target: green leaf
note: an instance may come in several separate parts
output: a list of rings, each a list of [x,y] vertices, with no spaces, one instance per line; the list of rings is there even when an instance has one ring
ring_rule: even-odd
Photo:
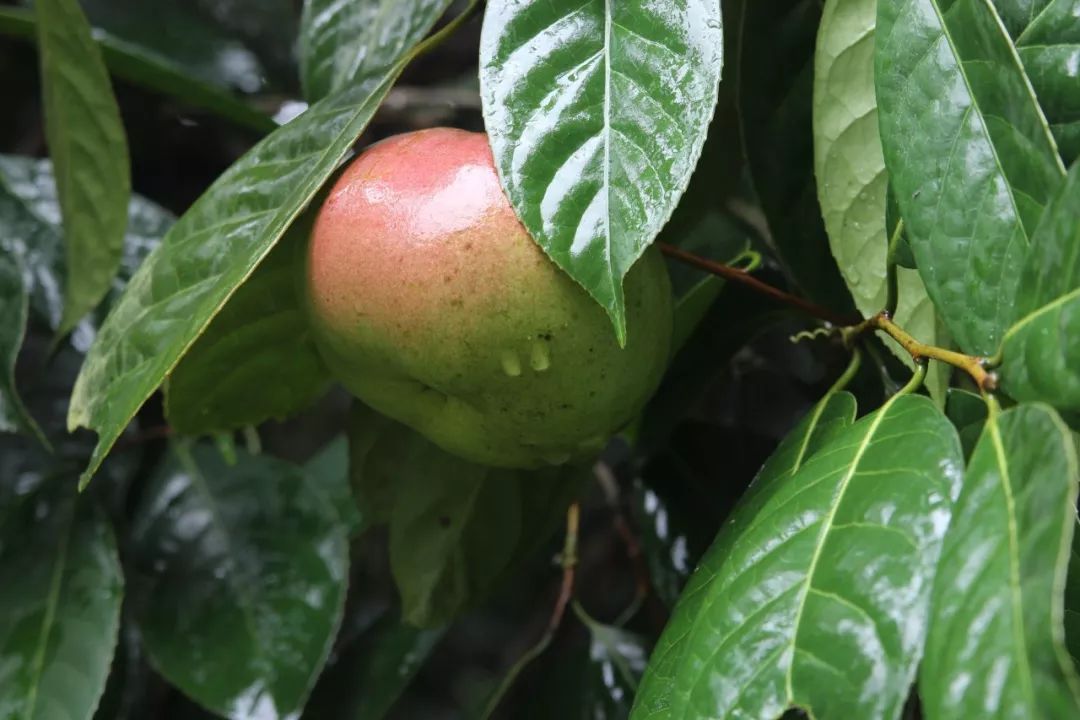
[[[991,0],[1010,35],[1015,38],[1054,0]]]
[[[1080,41],[1080,6],[1076,0],[1038,0],[1022,3],[1031,7],[1009,8],[1016,0],[995,0],[995,4],[1001,12],[1015,39],[1017,51],[1052,129],[1062,156],[1070,164],[1080,153],[1080,68],[1077,63]],[[1017,16],[1012,24],[1009,17],[1017,10],[1023,10],[1027,14]]]
[[[10,200],[6,187],[0,182],[0,314],[5,320],[0,326],[0,432],[22,432],[42,438],[41,431],[21,400],[15,383],[15,365],[24,337],[28,313],[29,301],[22,263],[19,253],[9,245],[9,225],[17,219],[6,216]]]
[[[133,558],[141,576],[136,613],[143,642],[158,672],[211,711],[233,718],[285,718],[300,710],[328,655],[343,613],[349,560],[347,531],[330,499],[302,470],[286,462],[237,450],[236,464],[229,466],[211,444],[199,444],[193,451],[182,445],[175,447],[169,463],[150,480],[132,526]]]
[[[742,134],[755,190],[767,220],[770,241],[788,277],[805,294],[823,305],[845,313],[851,306],[851,297],[845,288],[829,248],[814,184],[814,155],[812,125],[813,55],[816,30],[821,18],[821,0],[731,0],[725,5],[726,25],[735,34],[731,41],[738,46],[739,100]]]
[[[885,309],[887,289],[886,279],[890,235],[887,231],[888,178],[880,140],[874,82],[874,46],[877,0],[827,0],[819,29],[815,58],[814,110],[815,166],[818,194],[832,252],[859,311],[867,318]],[[919,273],[900,269],[898,273],[899,302],[895,315],[895,322],[921,341],[936,346],[947,344]],[[943,404],[949,373],[940,363],[930,366],[926,385],[934,398]],[[912,369],[916,366],[909,353],[883,333],[879,333],[888,348]]]
[[[0,487],[0,704],[4,717],[22,720],[89,720],[103,692],[117,641],[123,580],[111,528],[86,496],[77,496],[74,481],[66,478],[49,481],[27,474],[20,483]]]
[[[312,102],[352,84],[361,84],[383,74],[425,36],[451,4],[452,0],[366,0],[349,2],[340,0],[305,0],[300,31],[300,73],[305,97]]]
[[[492,0],[487,5],[480,49],[480,75],[485,119],[501,181],[522,222],[549,256],[588,291],[609,313],[621,345],[626,343],[626,326],[623,278],[670,217],[700,155],[717,98],[724,44],[718,0],[668,0],[658,3],[619,3],[608,0],[556,0],[540,3]]]
[[[1033,247],[1020,273],[1015,308],[1016,321],[1006,334],[1002,349],[1003,362],[1000,373],[1005,391],[1018,400],[1043,401],[1061,409],[1080,410],[1080,228],[1076,221],[1076,210],[1080,201],[1080,163],[1075,163],[1066,182],[1048,207],[1034,235]]]
[[[39,0],[35,3],[45,112],[45,131],[51,157],[58,170],[56,176],[59,201],[63,211],[67,266],[80,268],[66,277],[63,313],[58,333],[67,334],[78,320],[97,305],[109,289],[121,261],[131,185],[127,145],[123,126],[101,54],[91,35],[91,29],[76,0]]]
[[[25,262],[27,283],[31,289],[31,308],[37,317],[54,329],[59,327],[63,304],[61,291],[67,271],[63,248],[60,206],[51,161],[27,157],[0,155],[0,181],[11,190],[10,202],[0,195],[0,211],[13,221],[6,231]],[[98,307],[93,318],[84,319],[73,335],[73,342],[80,351],[84,351],[92,341],[95,329],[144,259],[158,243],[176,220],[171,213],[155,203],[138,195],[132,195],[128,207],[128,219],[121,264],[105,299]]]
[[[127,81],[174,97],[194,107],[204,108],[232,121],[263,133],[270,132],[278,126],[274,120],[237,97],[227,88],[216,83],[198,68],[194,68],[180,60],[137,42],[125,39],[96,27],[92,37],[97,43],[106,66],[114,75]],[[0,7],[0,32],[32,41],[37,41],[36,23],[32,12],[21,8]],[[210,55],[217,68],[234,66],[238,48],[224,47]],[[199,51],[205,56],[207,39],[201,28],[193,37],[198,37],[200,45]],[[167,35],[174,36],[181,34],[173,26]]]
[[[342,521],[352,533],[364,527],[365,519],[360,516],[349,484],[349,445],[347,436],[343,433],[327,444],[303,465],[305,473],[330,499],[333,506],[337,509]]]
[[[962,458],[955,430],[926,397],[901,395],[853,425],[834,427],[828,438],[813,443],[815,422],[806,420],[767,463],[750,491],[699,566],[659,643],[635,706],[634,718],[738,717],[775,718],[794,705],[817,717],[892,718],[899,716],[921,654],[936,560],[961,478]],[[851,409],[851,400],[842,396],[826,399],[815,412],[820,415],[832,407]]]
[[[585,685],[582,695],[579,717],[597,719],[628,717],[632,705],[647,663],[648,645],[645,638],[617,627],[600,623],[589,617],[576,602],[573,609],[589,630],[590,640],[588,663],[585,670]]]
[[[988,414],[988,409],[986,403],[980,395],[957,388],[949,388],[945,409],[947,416],[956,428],[964,451],[965,458],[970,458],[982,433]]]
[[[449,454],[409,428],[388,419],[357,403],[350,422],[351,476],[360,511],[371,523],[389,525],[391,572],[401,595],[404,621],[420,627],[443,625],[486,596],[514,567],[514,561],[525,558],[551,537],[589,470],[571,466],[532,471],[498,469],[474,464]]]
[[[885,159],[922,279],[950,333],[965,352],[992,355],[1009,324],[1018,278],[1014,269],[1022,263],[1039,216],[1064,175],[1052,136],[1009,39],[992,5],[984,0],[879,0],[876,76],[881,131]]]
[[[366,126],[404,65],[397,66],[377,81],[350,88],[316,103],[299,117],[268,136],[226,171],[177,223],[138,271],[100,331],[74,387],[68,420],[69,428],[87,427],[98,432],[99,442],[81,481],[87,483],[125,426],[204,330],[233,293],[250,276],[349,151],[357,136]]]
[[[669,608],[674,607],[693,569],[692,561],[702,549],[692,547],[691,538],[681,513],[674,507],[657,491],[638,482],[633,486],[632,505],[634,523],[641,546],[641,554],[647,568],[652,592]]]
[[[918,688],[926,718],[1063,718],[1080,716],[1080,679],[1065,649],[1062,598],[1076,518],[1077,483],[1080,479],[1071,433],[1053,410],[1045,406],[1024,405],[1000,414],[992,413],[972,457],[942,551],[933,596],[930,629]]]
[[[1066,646],[1074,662],[1080,662],[1080,526],[1080,522],[1074,522],[1072,546],[1070,550],[1066,583],[1064,590],[1064,611],[1063,620]],[[1077,439],[1074,433],[1074,441]]]
[[[188,434],[209,434],[258,424],[269,419],[282,419],[309,406],[328,389],[332,379],[317,351],[299,295],[311,217],[297,221],[264,261],[230,299],[174,369],[165,386],[166,415],[174,429]]]
[[[346,718],[350,720],[381,720],[386,717],[423,665],[445,633],[445,629],[420,629],[404,624],[394,616],[384,616],[369,629],[346,646],[323,674],[303,715],[307,720],[324,720],[328,718]]]

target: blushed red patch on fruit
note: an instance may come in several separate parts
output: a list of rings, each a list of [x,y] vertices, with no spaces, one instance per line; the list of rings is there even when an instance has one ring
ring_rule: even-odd
[[[395,326],[406,316],[412,328],[437,320],[447,306],[484,305],[490,296],[503,293],[519,274],[522,262],[546,261],[538,247],[521,241],[525,232],[502,191],[485,134],[439,128],[395,137],[370,147],[355,160],[337,181],[319,214],[311,237],[307,271],[313,311],[337,327],[347,327],[361,315],[367,325]]]

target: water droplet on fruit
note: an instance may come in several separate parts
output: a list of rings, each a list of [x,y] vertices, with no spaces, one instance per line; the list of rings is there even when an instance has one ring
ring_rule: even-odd
[[[503,351],[500,359],[502,368],[506,375],[510,377],[517,377],[521,375],[522,369],[520,360],[516,352],[512,350]]]
[[[543,457],[546,462],[553,466],[557,466],[567,463],[571,458],[571,454],[564,452],[553,452],[544,455]]]
[[[536,341],[532,343],[530,359],[530,365],[532,369],[538,372],[543,372],[549,369],[550,365],[550,352],[546,343],[542,341]]]

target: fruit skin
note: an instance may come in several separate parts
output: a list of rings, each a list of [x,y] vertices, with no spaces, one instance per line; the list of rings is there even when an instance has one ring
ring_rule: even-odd
[[[303,294],[318,346],[332,373],[349,391],[380,412],[413,427],[449,452],[485,465],[526,468],[561,463],[597,452],[612,434],[633,419],[656,388],[667,364],[672,326],[671,293],[666,268],[658,252],[651,248],[627,275],[628,345],[620,350],[607,315],[580,286],[553,264],[522,227],[500,187],[486,134],[439,128],[396,136],[366,149],[341,175],[317,215],[308,250]]]

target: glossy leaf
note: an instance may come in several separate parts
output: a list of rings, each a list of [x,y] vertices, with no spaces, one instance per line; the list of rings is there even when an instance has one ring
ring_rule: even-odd
[[[614,3],[607,0],[528,2],[521,0],[493,0],[487,4],[480,48],[481,86],[486,124],[502,183],[521,220],[548,255],[586,289],[609,312],[620,342],[625,344],[626,326],[623,278],[670,217],[700,155],[716,100],[722,61],[723,34],[718,0],[668,0],[662,3]]]
[[[346,435],[343,433],[323,447],[303,465],[305,473],[330,499],[331,503],[337,510],[342,521],[352,533],[365,526],[365,518],[360,516],[350,488],[349,475],[349,443]]]
[[[383,74],[426,35],[453,0],[306,0],[301,21],[300,40],[301,77],[305,96],[310,102],[352,84],[361,84]]]
[[[112,74],[129,82],[172,96],[194,107],[203,108],[235,122],[263,133],[269,132],[278,127],[274,120],[234,95],[228,88],[222,87],[181,61],[138,42],[132,41],[95,27],[92,37],[97,43],[106,66]],[[33,12],[21,8],[0,7],[0,32],[33,41],[38,38]],[[227,46],[210,55],[217,68],[227,68],[236,66],[237,48]],[[207,39],[201,30],[198,35],[201,51],[205,56]],[[176,36],[175,26],[169,36]]]
[[[1027,6],[1028,17],[1018,17],[1015,25],[1020,32],[1014,34],[1017,51],[1049,122],[1065,162],[1070,163],[1080,156],[1080,65],[1080,4],[1075,0],[1034,0],[1022,4]],[[996,0],[995,4],[1002,10],[1003,19],[1009,20],[1004,7],[1012,4],[1003,0]]]
[[[984,0],[879,0],[876,81],[884,155],[919,270],[928,291],[952,336],[965,352],[988,355],[996,350],[1010,321],[1018,274],[1038,219],[1064,174],[1054,142],[1009,38],[992,5]]]
[[[58,170],[56,176],[58,196],[63,213],[67,266],[80,269],[67,275],[59,334],[65,334],[105,296],[120,265],[131,185],[127,145],[120,114],[100,52],[91,35],[91,29],[76,0],[38,0],[35,4],[45,112],[45,131],[51,157]]]
[[[400,65],[378,80],[326,98],[260,142],[220,177],[174,227],[138,271],[101,330],[73,390],[68,428],[87,427],[97,432],[100,440],[82,480],[87,482],[130,419],[200,335],[228,299],[251,274],[345,156],[360,132],[364,129],[400,71]]]
[[[693,571],[693,561],[691,539],[683,526],[679,513],[669,505],[665,498],[653,489],[637,482],[632,497],[635,525],[642,548],[642,556],[648,569],[651,589],[668,608],[674,607],[685,584]]]
[[[1072,546],[1070,552],[1066,584],[1064,590],[1064,610],[1063,621],[1066,647],[1075,662],[1080,662],[1080,526],[1080,522],[1074,522]]]
[[[1065,649],[1062,598],[1076,518],[1077,483],[1080,479],[1071,434],[1050,407],[1024,405],[991,417],[971,459],[942,552],[933,597],[930,627],[919,686],[923,710],[928,720],[968,717],[993,718],[1063,718],[1080,716],[1080,679]]]
[[[1072,167],[1065,184],[1047,209],[1035,234],[1033,247],[1021,272],[1015,308],[1016,321],[1007,332],[1002,348],[1003,363],[1000,372],[1004,389],[1016,399],[1043,401],[1061,409],[1080,410],[1080,226],[1076,222],[1080,191],[1080,162]]]
[[[117,640],[123,580],[111,528],[86,497],[77,496],[73,479],[46,479],[26,473],[21,482],[0,487],[0,716],[22,720],[90,719],[105,687]]]
[[[767,496],[770,487],[789,480],[818,449],[832,440],[835,435],[852,425],[855,419],[856,406],[854,398],[846,393],[830,394],[815,406],[812,410],[785,438],[770,457],[740,502],[750,510],[735,512],[720,532],[713,546],[729,545],[741,532],[761,504],[760,498]],[[636,705],[633,719],[640,716],[651,717],[661,711],[670,703],[674,689],[672,680],[682,656],[686,651],[687,637],[674,637],[670,621],[656,648],[642,687],[641,698]],[[699,601],[693,597],[700,594],[709,581],[704,572],[697,571],[691,578],[673,618],[688,617],[697,612]],[[710,550],[699,565],[699,569],[716,551]]]
[[[352,720],[381,720],[389,715],[390,711],[419,671],[445,633],[445,629],[419,629],[403,623],[395,617],[385,616],[341,651],[321,678],[311,702],[305,709],[304,718],[311,720],[324,720],[331,717]]]
[[[648,660],[648,645],[644,638],[620,628],[599,623],[588,616],[576,605],[575,610],[590,632],[589,656],[579,717],[595,720],[617,720],[628,717]]]
[[[924,396],[894,396],[882,408],[854,424],[835,431],[812,451],[803,440],[814,420],[805,421],[772,457],[697,570],[661,639],[635,706],[634,718],[777,717],[794,705],[817,717],[890,718],[899,716],[921,654],[936,560],[961,478],[962,458],[956,434],[945,417]],[[824,401],[815,412],[832,407],[852,406],[843,396]]]
[[[423,628],[444,624],[486,596],[506,574],[513,572],[515,560],[525,558],[553,535],[589,469],[568,467],[532,471],[499,469],[471,463],[446,452],[412,430],[357,403],[350,423],[351,475],[361,514],[373,523],[389,525],[391,570],[402,599],[404,621]]]
[[[982,433],[988,414],[988,409],[986,403],[981,396],[971,392],[957,388],[949,388],[945,409],[947,416],[956,428],[960,438],[965,458],[970,458]]]
[[[19,257],[24,273],[25,285],[31,297],[30,306],[32,312],[47,323],[54,330],[58,328],[63,307],[63,243],[59,205],[56,201],[54,182],[50,171],[47,181],[50,187],[39,192],[40,185],[28,177],[36,174],[37,159],[0,155],[0,184],[4,188],[0,195],[0,219],[3,223],[3,244]],[[52,200],[48,204],[40,200],[46,194]]]
[[[285,718],[298,712],[325,662],[342,616],[348,572],[348,532],[329,496],[298,468],[282,461],[238,451],[235,465],[227,465],[212,444],[189,447],[175,447],[171,459],[146,488],[133,525],[133,552],[142,582],[138,588],[137,618],[144,644],[156,669],[167,679],[205,707],[231,718]]]
[[[877,0],[827,0],[819,29],[815,60],[814,113],[815,161],[818,195],[832,251],[858,310],[867,318],[885,309],[890,234],[887,229],[888,180],[878,129],[878,117],[874,83],[874,46]],[[936,313],[918,273],[899,268],[898,273],[899,302],[895,315],[896,323],[922,342],[937,346],[947,344],[938,326]],[[943,404],[948,372],[936,362],[929,369],[926,385],[934,397]],[[894,353],[914,370],[914,360],[894,341],[881,333],[882,340]]]
[[[17,201],[22,207],[5,206],[8,217],[20,219],[8,228],[9,238],[24,259],[27,285],[31,288],[31,309],[36,316],[54,330],[59,327],[62,310],[62,288],[67,271],[63,249],[61,213],[51,161],[27,157],[0,155],[0,181],[10,188],[13,202]],[[158,243],[175,221],[172,214],[157,204],[139,195],[132,195],[129,203],[126,233],[120,267],[105,298],[92,317],[83,320],[72,335],[72,343],[81,351],[85,352],[106,312],[119,297],[127,283],[145,258]]]
[[[172,427],[183,433],[202,434],[231,430],[273,419],[282,419],[307,407],[328,389],[332,379],[318,354],[299,295],[306,250],[310,219],[298,221],[245,283],[234,294],[171,373],[165,386],[166,414]]]
[[[21,255],[12,241],[11,227],[22,220],[21,209],[11,196],[5,185],[0,181],[0,317],[6,319],[0,325],[0,432],[22,432],[40,435],[40,431],[25,407],[19,395],[15,379],[15,367],[17,358],[23,342],[28,314],[29,300]],[[18,213],[13,218],[10,213]]]
[[[739,99],[742,132],[753,185],[767,220],[770,241],[787,275],[803,293],[823,305],[845,313],[853,305],[830,251],[814,184],[814,154],[812,124],[814,45],[822,8],[821,0],[732,0],[725,4],[726,26],[733,34],[730,44],[738,47]]]
[[[991,0],[1011,37],[1017,37],[1053,0]]]

